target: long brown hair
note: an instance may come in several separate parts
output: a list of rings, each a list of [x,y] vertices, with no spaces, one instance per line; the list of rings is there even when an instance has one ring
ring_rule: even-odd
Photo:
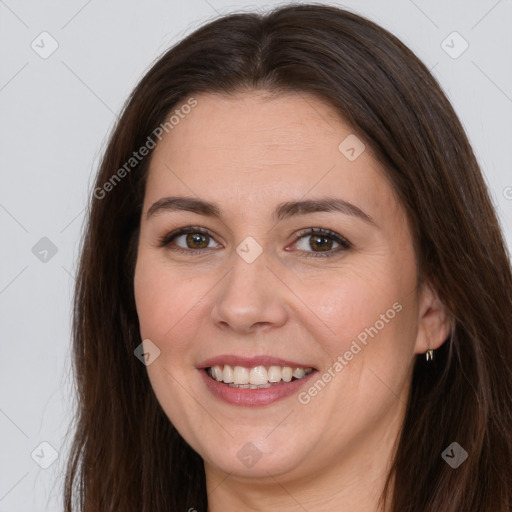
[[[65,481],[65,510],[141,512],[208,509],[203,461],[179,435],[155,399],[144,365],[134,356],[134,349],[141,343],[133,286],[139,224],[150,154],[129,168],[126,163],[177,105],[202,91],[230,94],[243,88],[282,92],[310,92],[331,104],[374,151],[410,221],[420,278],[429,280],[454,319],[453,331],[428,365],[421,356],[415,363],[412,388],[393,463],[382,499],[385,503],[393,480],[391,512],[510,512],[512,505],[512,282],[510,260],[486,186],[468,139],[453,109],[434,78],[414,54],[390,33],[368,20],[339,8],[319,5],[289,4],[266,14],[233,14],[221,17],[199,28],[160,57],[132,92],[109,139],[90,200],[87,227],[82,241],[73,312],[73,349],[77,399],[74,435]],[[455,470],[440,455],[454,441],[468,451],[468,459]]]

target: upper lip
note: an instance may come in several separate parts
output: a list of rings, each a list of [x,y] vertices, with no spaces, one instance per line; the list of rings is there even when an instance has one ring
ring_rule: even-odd
[[[283,359],[267,355],[254,356],[250,357],[231,354],[226,354],[213,357],[203,361],[197,365],[198,370],[218,365],[224,365],[239,366],[248,368],[252,368],[258,366],[288,366],[293,368],[297,367],[304,368],[314,368],[312,365]]]

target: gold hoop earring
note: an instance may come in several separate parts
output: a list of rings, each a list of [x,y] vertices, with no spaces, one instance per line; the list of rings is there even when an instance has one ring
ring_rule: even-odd
[[[433,349],[429,349],[425,354],[426,358],[426,361],[432,361],[433,359],[434,351]]]

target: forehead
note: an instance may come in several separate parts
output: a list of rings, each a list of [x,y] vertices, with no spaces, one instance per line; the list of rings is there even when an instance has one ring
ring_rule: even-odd
[[[271,96],[264,91],[244,91],[231,96],[207,93],[194,95],[197,105],[181,116],[179,120],[157,145],[152,155],[146,189],[146,205],[165,195],[195,195],[233,207],[234,214],[250,207],[252,211],[265,208],[271,203],[330,195],[357,202],[360,208],[371,210],[377,216],[380,210],[392,211],[396,202],[379,164],[372,155],[369,147],[353,133],[352,129],[331,106],[311,94],[301,93],[282,94]]]
[[[334,109],[319,99],[307,93],[295,93],[272,95],[265,91],[245,91],[233,95],[205,94],[195,95],[197,105],[175,125],[158,146],[155,153],[166,153],[182,149],[179,153],[184,153],[187,147],[199,147],[220,159],[239,159],[251,155],[258,156],[258,162],[245,161],[239,170],[249,169],[257,164],[272,163],[277,156],[292,161],[298,161],[306,154],[325,152],[330,147],[336,149],[341,136],[350,134],[352,130],[339,116]],[[186,155],[188,160],[203,159],[203,155],[196,153]]]

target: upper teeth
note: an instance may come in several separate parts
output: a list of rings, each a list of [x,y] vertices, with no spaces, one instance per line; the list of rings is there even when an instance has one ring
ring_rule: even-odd
[[[302,368],[298,367],[294,368],[287,366],[273,366],[267,367],[263,366],[259,366],[248,368],[240,366],[220,365],[216,365],[208,369],[209,375],[217,381],[227,383],[231,383],[237,385],[263,385],[271,383],[277,383],[281,381],[290,382],[293,377],[299,379],[312,372],[312,368]]]

